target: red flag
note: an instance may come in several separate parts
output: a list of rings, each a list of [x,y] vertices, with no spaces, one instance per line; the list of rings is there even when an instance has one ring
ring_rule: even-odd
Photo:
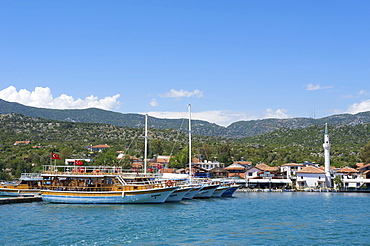
[[[151,172],[153,171],[152,168],[148,168],[148,171]]]
[[[54,153],[51,153],[51,158],[54,159],[60,160],[60,156]]]
[[[79,160],[75,160],[75,165],[83,165],[83,162]]]

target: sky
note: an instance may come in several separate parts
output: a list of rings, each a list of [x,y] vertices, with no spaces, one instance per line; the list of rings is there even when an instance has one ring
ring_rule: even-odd
[[[134,0],[70,0],[62,1],[24,0],[10,1],[2,0],[0,6],[0,99],[36,107],[62,109],[77,109],[94,107],[122,113],[138,113],[160,118],[187,118],[187,105],[191,104],[192,118],[227,126],[236,121],[275,118],[309,117],[318,118],[345,113],[353,114],[370,110],[370,1],[329,0],[325,1],[267,0],[258,1],[178,0],[148,1]]]

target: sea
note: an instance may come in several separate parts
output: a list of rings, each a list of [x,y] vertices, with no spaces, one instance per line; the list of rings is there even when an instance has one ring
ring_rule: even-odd
[[[0,245],[370,245],[370,215],[369,211],[370,195],[365,193],[297,192],[236,192],[232,198],[219,198],[188,200],[176,203],[132,205],[128,204],[116,205],[103,205],[54,204],[43,202],[24,203],[0,205]]]

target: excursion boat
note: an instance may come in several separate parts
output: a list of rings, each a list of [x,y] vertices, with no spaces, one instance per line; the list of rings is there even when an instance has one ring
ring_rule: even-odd
[[[19,181],[15,182],[4,182],[0,183],[0,196],[11,196],[15,197],[20,196],[35,196],[40,195],[40,189],[42,178],[39,173],[22,173],[20,178]]]
[[[193,189],[194,188],[188,187],[180,187],[180,188],[176,190],[167,198],[165,202],[179,202],[184,199],[185,195]]]
[[[201,187],[200,192],[199,190],[197,194],[195,194],[194,198],[211,198],[212,196],[215,191],[220,185],[209,185],[205,184],[205,185]]]
[[[241,187],[241,185],[237,185],[233,184],[235,185],[230,185],[226,191],[222,194],[222,197],[232,197],[235,192]]]
[[[123,173],[121,168],[113,167],[100,167],[88,166],[75,168],[70,172],[67,166],[44,166],[44,170],[41,175],[43,177],[41,195],[43,201],[55,203],[79,203],[100,204],[153,203],[164,203],[171,194],[179,188],[178,186],[167,187],[162,183],[152,181],[150,174],[127,173]]]
[[[222,197],[223,193],[227,191],[229,188],[230,187],[223,186],[219,186],[219,188],[218,186],[214,192],[211,197],[218,198]]]
[[[195,186],[191,187],[191,190],[187,193],[185,195],[183,199],[193,199],[196,194],[201,190],[201,187],[199,186]]]

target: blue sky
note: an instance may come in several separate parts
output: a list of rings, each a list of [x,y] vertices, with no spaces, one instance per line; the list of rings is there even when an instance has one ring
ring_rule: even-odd
[[[192,104],[192,118],[204,120],[225,126],[237,121],[270,118],[312,117],[318,118],[341,113],[356,113],[370,110],[370,1],[364,1],[206,1],[138,1],[102,1],[85,0],[81,1],[0,1],[0,98],[32,106],[54,108],[79,108],[96,107],[123,113],[148,113],[153,117],[168,118],[187,117],[187,105]]]

